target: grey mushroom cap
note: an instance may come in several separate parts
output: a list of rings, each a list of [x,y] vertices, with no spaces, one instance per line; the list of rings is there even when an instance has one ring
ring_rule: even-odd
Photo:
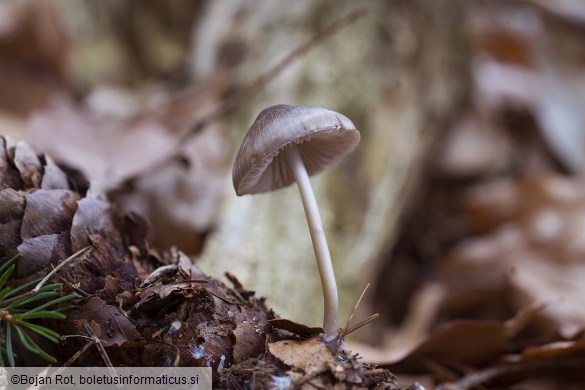
[[[339,113],[316,106],[293,106],[280,104],[263,109],[247,132],[235,160],[233,170],[233,182],[237,195],[254,194],[275,190],[290,185],[296,181],[281,153],[286,148],[296,144],[309,175],[315,175],[340,160],[356,148],[360,139],[360,134],[351,120]]]

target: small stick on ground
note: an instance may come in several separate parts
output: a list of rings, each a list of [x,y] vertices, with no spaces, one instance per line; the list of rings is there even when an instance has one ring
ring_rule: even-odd
[[[34,289],[7,299],[3,300],[0,304],[4,306],[9,304],[17,300],[36,294],[49,279],[52,276],[61,268],[67,263],[71,261],[91,247],[89,246],[77,252],[68,258],[63,261],[56,267],[46,276],[40,281]]]
[[[344,333],[344,337],[364,326],[379,317],[379,313],[376,313],[372,315],[361,321],[357,324],[350,328],[346,329]]]
[[[63,285],[70,289],[79,295],[83,298],[88,298],[92,296],[93,295],[87,292],[86,292],[73,284],[67,280],[66,280],[61,276],[56,274],[56,278],[63,283]]]
[[[367,290],[371,285],[369,282],[365,287],[356,301],[348,318],[344,329],[340,336],[340,339],[344,339],[347,335],[360,328],[373,320],[380,315],[377,313],[370,316],[356,325],[350,329],[350,325],[357,310]]]
[[[55,373],[59,374],[64,371],[65,368],[70,366],[72,364],[90,347],[94,344],[95,344],[95,340],[93,338],[87,343],[79,350],[66,362],[62,365],[62,369]]]
[[[42,279],[32,291],[33,294],[37,293],[42,287],[57,271],[70,262],[91,248],[91,246],[86,246],[58,264],[53,270]]]
[[[114,367],[106,352],[101,340],[97,336],[94,331],[88,323],[84,323],[83,326],[87,333],[92,337],[93,341],[97,348],[102,358],[106,365],[110,370],[110,375],[115,375]]]
[[[297,389],[302,387],[302,385],[307,384],[315,388],[320,388],[315,385],[311,383],[310,382],[317,377],[322,374],[328,371],[326,370],[328,369],[323,369],[315,372],[301,379],[293,384],[293,388]]]

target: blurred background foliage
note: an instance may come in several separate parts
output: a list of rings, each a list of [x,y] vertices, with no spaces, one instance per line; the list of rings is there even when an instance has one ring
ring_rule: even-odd
[[[585,294],[581,281],[585,271],[585,194],[581,175],[585,172],[585,8],[580,0],[448,1],[296,1],[285,4],[268,0],[238,1],[164,1],[112,0],[73,2],[50,0],[25,0],[0,2],[0,132],[29,142],[71,171],[79,171],[102,186],[119,208],[139,214],[151,223],[152,245],[164,251],[174,245],[193,256],[204,271],[220,278],[227,270],[260,295],[282,316],[313,325],[320,323],[322,308],[320,287],[298,190],[292,187],[267,195],[236,197],[231,182],[231,163],[244,133],[262,108],[279,103],[322,106],[346,114],[363,134],[360,147],[340,165],[313,179],[339,283],[342,324],[366,282],[374,284],[358,312],[362,317],[378,310],[382,318],[358,336],[364,342],[376,341],[377,349],[354,345],[375,361],[397,362],[441,325],[457,318],[503,322],[536,303],[545,303],[521,337],[543,341],[578,340],[585,322],[582,310]],[[256,81],[300,45],[359,5],[367,11],[289,62],[277,77],[224,113],[221,104]]]

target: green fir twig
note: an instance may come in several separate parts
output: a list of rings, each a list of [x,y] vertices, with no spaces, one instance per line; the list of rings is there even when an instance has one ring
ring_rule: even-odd
[[[0,365],[5,366],[5,358],[8,365],[15,366],[14,342],[18,342],[27,350],[42,357],[49,362],[56,363],[56,359],[41,348],[30,335],[35,334],[54,343],[58,343],[61,335],[47,327],[33,322],[39,319],[51,319],[62,320],[67,317],[62,312],[72,306],[58,308],[58,305],[76,298],[77,294],[62,295],[59,290],[62,285],[57,283],[56,284],[42,285],[49,278],[32,280],[17,287],[13,288],[5,285],[15,269],[16,263],[20,255],[16,255],[0,267]]]

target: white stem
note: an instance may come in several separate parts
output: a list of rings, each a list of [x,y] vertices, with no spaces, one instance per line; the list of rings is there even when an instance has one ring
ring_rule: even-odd
[[[320,215],[315,197],[304,163],[296,145],[293,144],[284,151],[285,158],[295,177],[301,196],[308,223],[322,286],[324,298],[324,312],[323,329],[326,334],[332,336],[336,336],[338,331],[338,295],[333,267]]]

